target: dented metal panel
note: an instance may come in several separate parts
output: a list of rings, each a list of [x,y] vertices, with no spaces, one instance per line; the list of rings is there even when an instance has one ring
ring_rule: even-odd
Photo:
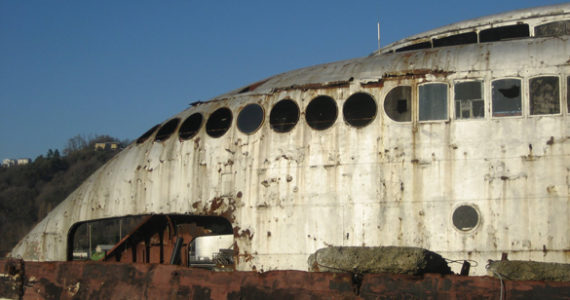
[[[265,123],[253,134],[243,134],[233,123],[222,137],[214,138],[208,135],[203,126],[194,138],[178,139],[176,134],[163,141],[150,140],[132,144],[101,168],[30,232],[12,251],[11,256],[40,261],[66,260],[69,229],[78,222],[103,218],[145,214],[177,214],[222,216],[233,226],[236,270],[307,270],[307,256],[318,249],[329,246],[410,246],[427,248],[453,260],[471,259],[478,262],[472,268],[474,274],[484,274],[485,262],[507,252],[512,259],[560,262],[570,263],[570,158],[570,133],[566,89],[562,89],[560,114],[531,116],[528,107],[529,79],[539,75],[559,76],[561,88],[570,74],[570,36],[556,38],[526,39],[385,54],[311,67],[282,74],[189,108],[173,117],[183,120],[197,111],[206,118],[219,108],[229,107],[235,119],[241,108],[250,103],[259,103],[265,110]],[[460,120],[453,117],[453,83],[468,79],[484,81],[485,118]],[[491,117],[491,82],[499,78],[519,78],[522,83],[523,104],[521,117]],[[442,83],[448,86],[447,107],[450,117],[444,120],[418,121],[418,86],[426,83]],[[352,127],[343,121],[342,108],[348,97],[359,92],[370,94],[377,102],[378,112],[373,122],[362,128]],[[324,95],[334,98],[339,111],[337,120],[327,130],[314,130],[306,124],[304,112],[312,99]],[[384,99],[391,89],[403,85],[411,86],[411,122],[396,122],[385,114]],[[270,129],[269,118],[272,107],[282,99],[291,99],[300,107],[300,120],[290,132],[280,133]],[[453,217],[456,208],[470,206],[477,216],[477,223],[466,230],[455,228]]]

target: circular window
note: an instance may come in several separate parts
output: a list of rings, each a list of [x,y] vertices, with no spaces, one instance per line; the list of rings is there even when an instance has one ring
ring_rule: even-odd
[[[150,129],[138,138],[136,142],[138,143],[136,144],[140,144],[144,142],[158,129],[160,125],[158,125],[160,124],[156,125]]]
[[[374,119],[376,115],[377,111],[377,107],[376,103],[372,97],[368,94],[364,93],[356,93],[349,97],[343,106],[343,113],[345,121],[352,126],[357,127],[363,127],[371,123]]]
[[[169,138],[176,129],[179,123],[179,119],[177,118],[169,121],[163,125],[157,133],[155,137],[155,141],[163,141]]]
[[[220,137],[225,134],[231,125],[232,119],[232,114],[230,109],[223,107],[225,108],[220,108],[210,115],[206,124],[206,131],[208,135],[215,138]]]
[[[275,104],[272,109],[270,115],[270,123],[271,127],[274,131],[282,133],[290,131],[297,123],[299,119],[300,112],[298,107],[296,103],[289,99],[284,99]]]
[[[457,207],[453,213],[452,219],[454,226],[458,229],[462,231],[469,231],[473,229],[478,225],[479,221],[479,214],[477,210],[473,206],[467,205],[463,205],[458,207]]]
[[[189,139],[193,137],[197,134],[201,127],[203,119],[202,114],[198,113],[193,113],[195,114],[190,115],[182,124],[179,131],[179,138],[185,140]]]
[[[241,110],[238,116],[237,121],[237,125],[238,129],[244,133],[249,134],[255,132],[261,125],[264,119],[264,113],[263,109],[260,105],[256,104],[248,104]]]
[[[331,97],[325,96],[318,96],[311,101],[307,107],[305,114],[306,120],[310,127],[317,130],[323,130],[328,128],[332,126],[336,120],[337,116],[337,107],[335,101]]]
[[[387,95],[384,102],[384,110],[387,115],[393,120],[399,122],[406,122],[411,121],[411,86],[399,86],[392,89]]]

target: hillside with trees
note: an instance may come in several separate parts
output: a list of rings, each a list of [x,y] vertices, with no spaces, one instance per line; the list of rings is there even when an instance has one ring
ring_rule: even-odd
[[[40,221],[47,215],[49,211],[61,202],[95,171],[127,145],[129,141],[122,141],[106,135],[102,135],[91,138],[77,136],[70,139],[60,155],[59,150],[48,150],[45,156],[41,154],[30,164],[5,168],[0,168],[0,235],[3,239],[0,243],[0,257],[4,257],[22,237],[26,234]],[[118,149],[96,149],[96,145],[101,145],[101,143],[117,143]]]

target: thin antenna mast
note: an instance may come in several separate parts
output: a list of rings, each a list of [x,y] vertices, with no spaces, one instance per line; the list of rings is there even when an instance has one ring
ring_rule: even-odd
[[[377,32],[378,46],[378,50],[380,50],[380,22],[378,19],[377,26]]]

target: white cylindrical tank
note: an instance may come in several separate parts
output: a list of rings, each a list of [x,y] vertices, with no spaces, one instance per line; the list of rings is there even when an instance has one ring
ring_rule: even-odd
[[[191,242],[190,253],[190,261],[211,261],[215,256],[215,254],[220,252],[220,249],[231,249],[233,245],[233,234],[226,234],[228,235],[223,235],[201,236],[196,238]]]

